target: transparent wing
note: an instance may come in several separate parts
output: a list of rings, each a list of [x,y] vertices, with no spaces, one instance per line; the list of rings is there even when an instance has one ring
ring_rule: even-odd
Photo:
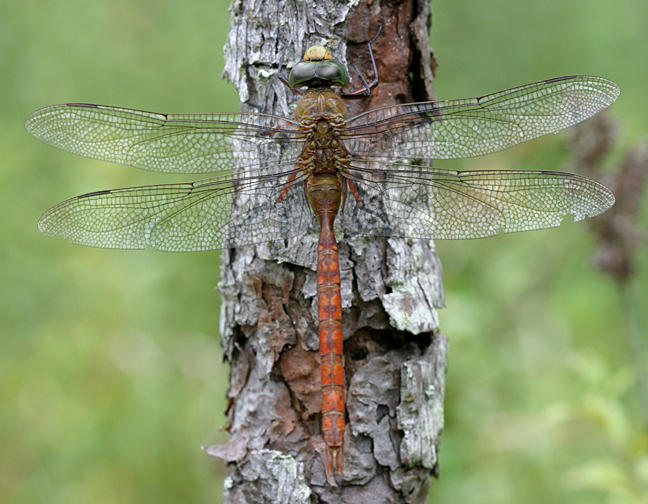
[[[394,236],[410,238],[457,239],[479,238],[498,234],[546,228],[557,226],[570,214],[575,221],[600,214],[614,204],[614,196],[608,189],[598,183],[573,174],[557,172],[512,170],[455,171],[415,167],[369,172],[363,169],[360,161],[354,161],[354,167],[346,175],[356,183],[360,198],[359,205],[352,196],[347,196],[343,216],[343,229],[348,233],[369,236]]]
[[[279,240],[304,233],[312,223],[312,216],[303,191],[303,180],[295,180],[282,200],[278,196],[285,187],[285,177],[231,180],[207,179],[192,183],[156,185],[99,191],[71,198],[49,209],[39,220],[39,230],[48,235],[61,236],[77,244],[105,248],[139,249],[150,247],[167,251],[197,251],[218,249]]]
[[[257,161],[256,148],[261,143],[281,143],[285,160],[295,158],[301,149],[302,134],[298,130],[295,122],[279,116],[260,114],[165,114],[125,108],[81,103],[70,103],[42,108],[31,114],[25,121],[25,128],[37,138],[60,149],[83,156],[159,172],[178,173],[204,173],[217,172],[230,173],[234,157],[239,165],[246,164],[253,168]]]
[[[475,98],[433,102],[412,103],[374,109],[347,120],[346,143],[353,154],[388,160],[396,157],[434,159],[466,158],[492,153],[549,133],[554,133],[589,118],[615,101],[620,92],[616,84],[606,79],[589,76],[565,76],[525,85]]]

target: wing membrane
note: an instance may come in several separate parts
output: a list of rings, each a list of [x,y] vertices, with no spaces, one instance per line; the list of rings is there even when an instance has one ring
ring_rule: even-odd
[[[259,162],[256,154],[258,145],[265,143],[282,143],[286,160],[296,157],[302,136],[294,122],[279,116],[259,114],[167,114],[110,106],[79,103],[70,103],[42,108],[30,115],[25,122],[26,129],[39,139],[58,148],[83,156],[159,172],[178,173],[230,172],[234,158],[238,164],[254,165]]]
[[[208,179],[192,183],[155,185],[100,191],[71,198],[48,210],[39,220],[39,230],[48,235],[61,236],[77,244],[105,248],[138,249],[149,247],[167,251],[197,251],[218,249],[272,241],[298,235],[306,231],[311,222],[311,214],[304,196],[303,181],[294,182],[285,197],[279,202],[278,195],[284,187],[283,176],[273,181],[269,179],[228,180]],[[234,202],[237,209],[232,210]]]
[[[343,217],[345,230],[366,236],[396,236],[408,238],[458,239],[480,238],[497,234],[546,228],[558,226],[569,214],[576,221],[597,215],[613,205],[614,197],[608,189],[594,181],[568,173],[543,171],[506,170],[456,171],[433,169],[422,170],[412,167],[408,170],[395,171],[383,170],[378,181],[376,175],[353,168],[349,174],[357,184],[362,204],[357,204],[353,198],[348,198]]]
[[[165,114],[98,105],[72,103],[44,108],[27,117],[26,128],[42,141],[80,155],[156,171],[194,173],[217,172],[220,176],[192,183],[135,187],[95,192],[69,199],[48,210],[39,220],[39,229],[47,234],[62,236],[78,244],[111,248],[153,248],[177,251],[208,250],[266,242],[300,235],[314,222],[305,194],[303,180],[310,172],[296,169],[294,163],[302,148],[305,136],[296,122],[268,114]],[[353,160],[343,175],[357,183],[360,203],[349,193],[339,220],[346,232],[369,236],[392,236],[445,239],[468,238],[557,226],[570,214],[576,220],[599,214],[615,202],[612,193],[600,184],[569,173],[537,171],[451,171],[429,167],[432,159],[469,157],[490,153],[578,123],[611,104],[620,93],[616,84],[598,77],[570,76],[543,81],[471,99],[407,104],[371,110],[347,120],[347,130],[341,133]],[[287,179],[294,174],[296,179],[286,186]],[[232,172],[233,165],[246,167]]]
[[[504,149],[549,133],[554,133],[589,118],[615,101],[620,92],[616,84],[606,79],[589,76],[565,76],[529,84],[475,98],[405,104],[374,109],[351,118],[347,122],[347,143],[352,154],[385,159],[396,157],[434,159],[464,158],[483,155]]]

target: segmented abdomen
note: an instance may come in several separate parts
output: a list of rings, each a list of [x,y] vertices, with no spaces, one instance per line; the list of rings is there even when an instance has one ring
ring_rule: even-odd
[[[327,464],[332,466],[334,461],[338,472],[342,471],[344,431],[344,374],[341,296],[337,245],[332,230],[324,225],[318,245],[318,311],[321,366],[322,406],[322,429],[327,451]]]

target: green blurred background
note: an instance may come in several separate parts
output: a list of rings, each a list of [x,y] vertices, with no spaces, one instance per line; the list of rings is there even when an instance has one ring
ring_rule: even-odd
[[[0,229],[0,402],[0,501],[16,503],[219,502],[225,467],[199,450],[201,444],[225,441],[223,408],[227,376],[218,344],[218,253],[166,254],[152,251],[122,252],[77,247],[39,235],[35,223],[43,210],[70,196],[97,189],[184,179],[91,161],[57,151],[31,138],[21,126],[27,114],[40,106],[68,101],[88,101],[163,111],[237,111],[238,101],[232,87],[221,81],[222,49],[229,26],[228,2],[217,0],[188,2],[125,0],[12,2],[0,0],[0,209],[3,223]],[[451,341],[446,404],[446,426],[441,445],[441,479],[432,483],[430,503],[648,503],[647,432],[625,335],[627,304],[612,280],[591,267],[595,241],[585,224],[551,230],[472,241],[438,243],[444,270],[447,308],[441,312],[442,328]],[[532,2],[441,0],[433,2],[432,42],[439,62],[436,89],[440,98],[470,96],[561,74],[588,73],[605,76],[619,83],[623,93],[611,111],[623,128],[611,163],[646,134],[647,93],[648,5],[645,0]],[[443,163],[453,167],[560,169],[569,159],[561,136],[553,136],[504,153],[462,163]],[[642,328],[647,324],[648,254],[642,247],[628,291]],[[641,220],[648,223],[648,204],[644,196]]]

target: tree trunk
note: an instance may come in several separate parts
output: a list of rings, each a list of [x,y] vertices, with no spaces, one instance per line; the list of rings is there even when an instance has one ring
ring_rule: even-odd
[[[231,364],[228,411],[230,442],[225,446],[209,446],[206,451],[236,464],[226,481],[224,499],[226,503],[259,502],[299,503],[314,502],[359,503],[426,502],[430,475],[437,472],[437,446],[443,423],[443,396],[448,341],[439,333],[436,309],[443,305],[440,263],[431,242],[367,238],[344,234],[339,241],[342,292],[347,421],[343,478],[338,488],[329,486],[324,472],[317,325],[316,255],[317,233],[278,243],[228,250],[223,253],[221,335],[225,358]],[[325,44],[342,63],[353,62],[369,79],[373,78],[366,43],[382,24],[383,30],[374,45],[380,83],[369,98],[347,100],[350,114],[378,106],[432,99],[432,55],[428,44],[429,4],[424,0],[360,2],[354,9],[347,1],[308,2],[243,0],[231,4],[231,31],[225,48],[226,64],[224,75],[238,87],[242,112],[253,110],[292,116],[291,106],[300,98],[277,79],[277,67],[283,50],[288,64],[299,60],[309,45]],[[353,89],[361,87],[360,80],[350,65]]]

